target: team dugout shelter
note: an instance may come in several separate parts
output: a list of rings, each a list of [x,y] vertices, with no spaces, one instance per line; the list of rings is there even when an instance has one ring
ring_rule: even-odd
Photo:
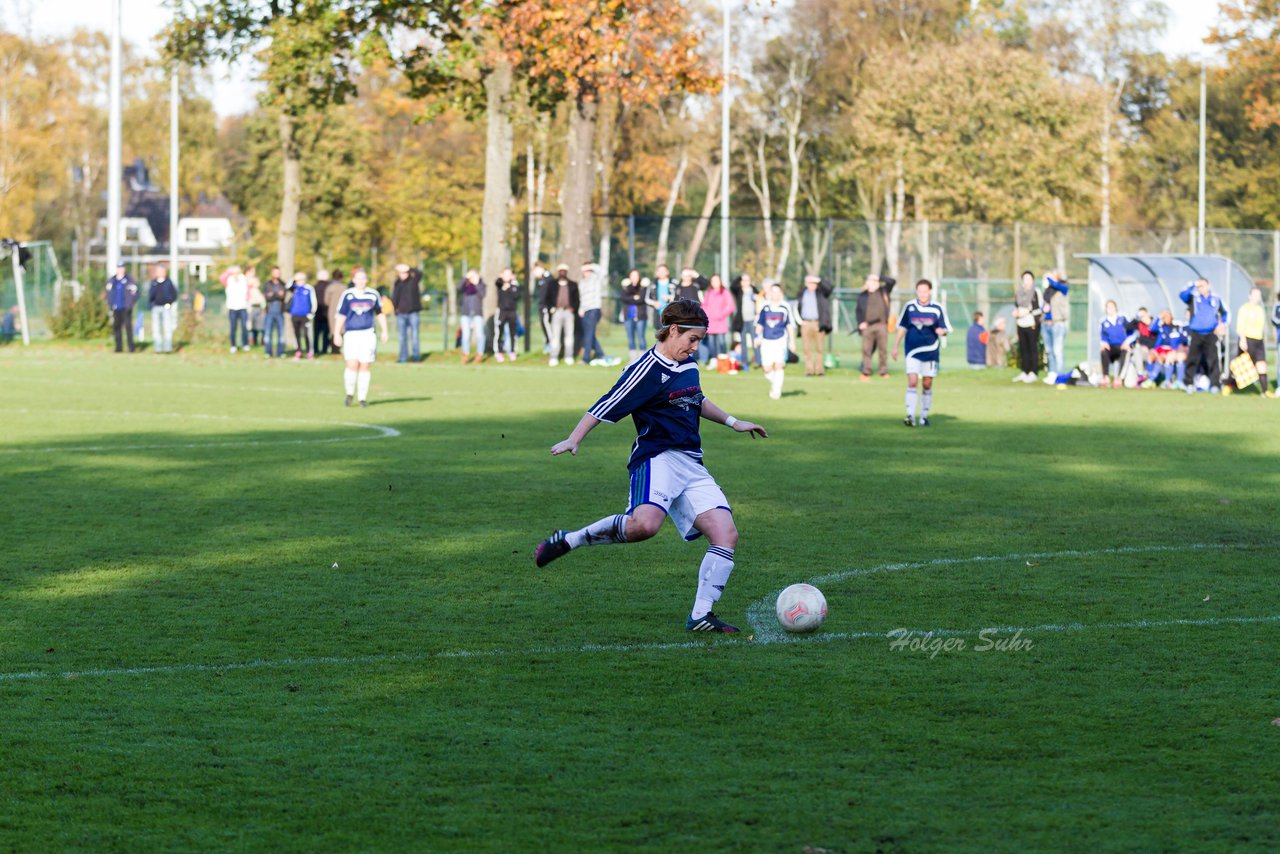
[[[1100,326],[1107,302],[1114,299],[1121,315],[1134,320],[1140,307],[1146,307],[1154,318],[1167,308],[1177,324],[1185,323],[1188,309],[1178,295],[1199,278],[1205,278],[1230,312],[1233,325],[1235,312],[1246,302],[1254,281],[1244,269],[1229,258],[1218,255],[1146,254],[1082,254],[1077,256],[1088,261],[1088,363],[1100,363]]]

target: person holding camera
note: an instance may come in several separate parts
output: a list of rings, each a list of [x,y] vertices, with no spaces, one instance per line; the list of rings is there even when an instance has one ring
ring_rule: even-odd
[[[862,360],[860,381],[866,382],[870,381],[872,369],[871,365],[873,355],[879,353],[879,376],[888,377],[888,347],[887,326],[890,315],[890,295],[897,281],[893,278],[871,274],[866,277],[864,288],[858,295],[856,306],[856,320],[858,330],[862,337]]]

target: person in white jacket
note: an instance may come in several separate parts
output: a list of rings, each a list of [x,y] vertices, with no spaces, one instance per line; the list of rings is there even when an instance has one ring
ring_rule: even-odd
[[[230,353],[236,353],[238,349],[249,350],[248,325],[248,310],[249,306],[248,281],[240,267],[234,265],[227,272],[224,282],[226,301],[230,332]],[[237,347],[237,327],[240,333],[240,343]]]

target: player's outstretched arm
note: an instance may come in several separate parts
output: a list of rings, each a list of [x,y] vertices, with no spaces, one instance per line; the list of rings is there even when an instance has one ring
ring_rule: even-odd
[[[701,417],[716,423],[724,424],[737,432],[750,433],[753,439],[758,435],[762,438],[768,438],[767,431],[760,425],[745,420],[737,419],[729,415],[709,400],[704,397],[700,410]]]
[[[576,456],[580,444],[591,430],[602,422],[587,412],[581,419],[568,438],[552,446],[551,455],[556,456],[568,452]]]
[[[899,325],[896,335],[893,348],[891,354],[891,358],[895,361],[897,361],[901,344],[906,333],[905,328]]]

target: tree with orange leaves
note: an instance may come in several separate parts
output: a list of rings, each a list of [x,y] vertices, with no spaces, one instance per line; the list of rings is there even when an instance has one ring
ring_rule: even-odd
[[[587,0],[575,3],[564,0],[500,0],[485,7],[497,43],[528,82],[534,102],[546,108],[566,99],[571,105],[568,135],[568,156],[562,195],[562,260],[573,270],[591,258],[591,220],[595,181],[595,140],[600,98],[606,94],[616,95],[624,104],[650,103],[674,94],[694,94],[718,91],[722,79],[699,52],[701,37],[688,28],[688,13],[677,0]]]
[[[1244,91],[1246,99],[1245,113],[1253,130],[1263,130],[1280,126],[1280,0],[1222,0],[1220,11],[1222,24],[1216,28],[1210,40],[1225,45],[1229,52],[1229,64],[1234,70],[1246,72],[1251,78]]]

